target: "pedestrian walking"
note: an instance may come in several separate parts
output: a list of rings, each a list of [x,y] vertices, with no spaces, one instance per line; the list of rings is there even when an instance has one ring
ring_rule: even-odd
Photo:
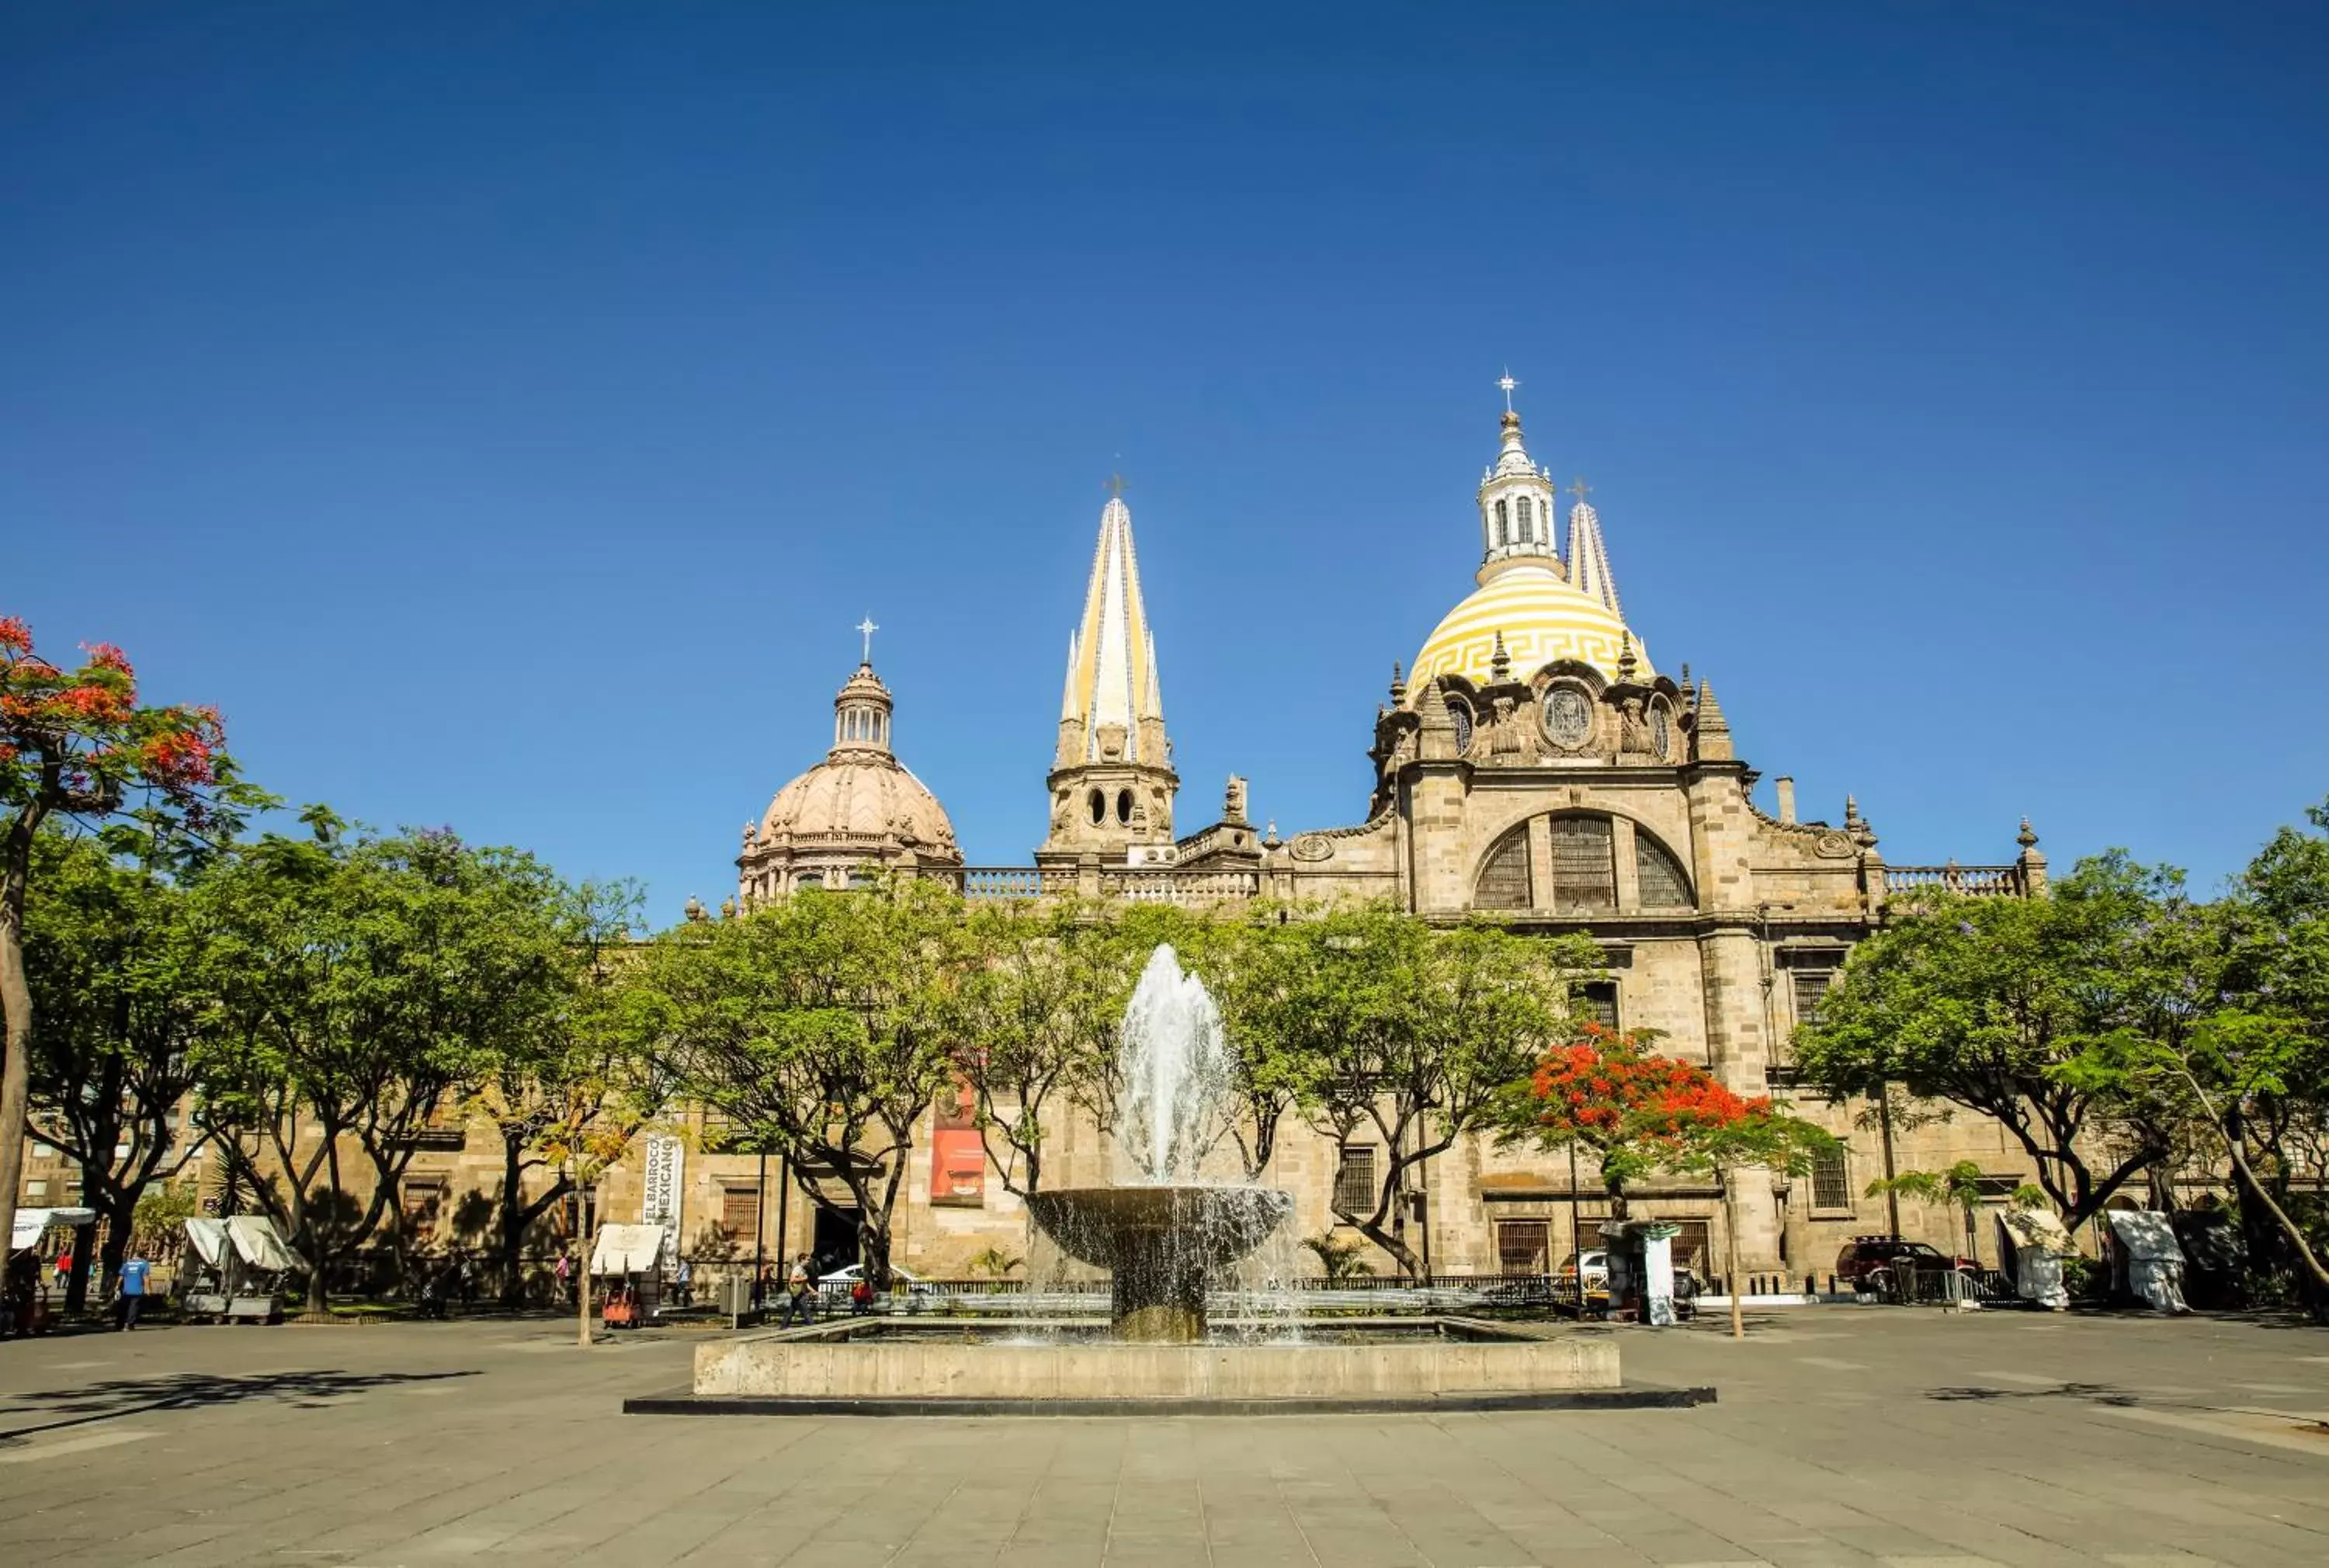
[[[677,1305],[683,1309],[692,1306],[693,1272],[690,1260],[683,1256],[678,1263],[674,1282],[674,1297]]]
[[[54,1278],[56,1286],[61,1291],[69,1286],[73,1266],[73,1253],[69,1245],[57,1255],[54,1264]]]
[[[119,1274],[119,1306],[122,1331],[135,1330],[148,1286],[152,1264],[134,1249],[131,1255],[124,1263]]]
[[[554,1272],[561,1300],[571,1304],[572,1299],[570,1288],[571,1268],[571,1252],[561,1251],[555,1263]]]
[[[793,1264],[787,1280],[787,1299],[780,1321],[783,1326],[792,1326],[796,1320],[803,1324],[814,1324],[816,1312],[815,1297],[816,1282],[810,1254],[803,1253]]]
[[[460,1298],[465,1308],[475,1305],[476,1295],[475,1264],[471,1257],[464,1252],[460,1258],[458,1265],[458,1284]]]

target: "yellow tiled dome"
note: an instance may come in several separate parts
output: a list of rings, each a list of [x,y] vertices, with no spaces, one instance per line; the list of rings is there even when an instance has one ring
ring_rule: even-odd
[[[1417,654],[1409,678],[1411,689],[1421,690],[1436,677],[1457,674],[1478,685],[1489,682],[1496,637],[1501,633],[1513,678],[1524,679],[1543,665],[1557,659],[1576,659],[1614,680],[1627,626],[1606,604],[1572,586],[1549,565],[1518,559],[1504,564],[1443,618]],[[1645,648],[1637,636],[1633,639],[1636,680],[1648,680],[1654,672]]]

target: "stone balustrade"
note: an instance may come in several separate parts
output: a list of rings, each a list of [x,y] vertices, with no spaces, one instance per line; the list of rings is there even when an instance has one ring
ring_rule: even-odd
[[[2023,897],[2026,890],[2021,868],[2014,864],[1972,866],[1951,863],[1939,866],[1888,866],[1883,869],[1886,895],[1896,897],[1913,890],[1937,888],[1953,895]]]
[[[1240,871],[1186,871],[1166,869],[1107,869],[1101,875],[1102,896],[1127,901],[1198,906],[1258,897],[1260,881],[1258,873]]]

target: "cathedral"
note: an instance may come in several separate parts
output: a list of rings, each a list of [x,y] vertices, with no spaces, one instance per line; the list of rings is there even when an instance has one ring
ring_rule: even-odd
[[[898,757],[891,693],[867,659],[840,689],[827,759],[782,787],[744,833],[736,894],[745,906],[807,886],[844,887],[885,868],[945,878],[972,898],[1075,896],[1206,905],[1243,900],[1383,900],[1429,918],[1491,910],[1515,930],[1589,933],[1608,960],[1585,998],[1605,1024],[1657,1030],[1661,1051],[1702,1063],[1744,1094],[1787,1092],[1787,1043],[1855,941],[1881,923],[1889,896],[1933,883],[1968,892],[2042,895],[2047,865],[2025,821],[2010,863],[1888,866],[1870,822],[1848,796],[1839,823],[1798,818],[1791,779],[1775,779],[1777,814],[1767,813],[1710,679],[1663,673],[1627,622],[1601,521],[1579,484],[1561,531],[1556,486],[1528,451],[1507,379],[1497,446],[1476,490],[1478,559],[1470,587],[1394,675],[1373,720],[1365,812],[1359,821],[1280,833],[1249,819],[1244,780],[1229,778],[1217,821],[1176,832],[1178,786],[1129,508],[1118,490],[1105,504],[1080,616],[1070,636],[1056,745],[1045,775],[1047,833],[1028,867],[966,866],[943,807]],[[2000,1197],[2028,1178],[2026,1160],[1994,1126],[1944,1122],[1872,1131],[1865,1106],[1797,1103],[1845,1141],[1844,1152],[1795,1180],[1749,1173],[1729,1192],[1674,1181],[1641,1190],[1633,1210],[1680,1224],[1676,1254],[1710,1272],[1732,1226],[1748,1270],[1801,1278],[1825,1272],[1851,1235],[1893,1227],[1883,1200],[1864,1196],[1872,1176],[1973,1159]],[[1430,1165],[1400,1220],[1437,1272],[1539,1272],[1593,1236],[1607,1210],[1597,1177],[1559,1156],[1471,1139]],[[936,1107],[895,1225],[893,1260],[920,1277],[958,1275],[982,1249],[1023,1250],[1025,1217],[1016,1198],[986,1179],[977,1138],[954,1106]],[[1332,1231],[1334,1182],[1372,1188],[1381,1150],[1332,1147],[1289,1124],[1267,1180],[1294,1194],[1304,1235]],[[716,1155],[699,1160],[691,1197],[733,1217],[736,1174]],[[1062,1180],[1105,1169],[1097,1129],[1061,1129]],[[1900,1230],[1954,1252],[1964,1241],[1955,1215],[1901,1211]],[[795,1204],[770,1248],[814,1244],[809,1205]],[[606,1217],[625,1217],[618,1181]]]

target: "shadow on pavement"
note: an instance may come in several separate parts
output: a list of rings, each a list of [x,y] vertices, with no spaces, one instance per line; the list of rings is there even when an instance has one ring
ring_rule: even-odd
[[[0,1429],[0,1441],[146,1412],[231,1404],[256,1399],[278,1400],[312,1409],[337,1397],[382,1386],[478,1376],[475,1370],[424,1373],[352,1373],[335,1371],[305,1371],[233,1376],[186,1373],[147,1378],[107,1380],[64,1390],[16,1393],[0,1397],[0,1420],[41,1415],[62,1418]]]
[[[2067,1382],[2054,1386],[2004,1389],[1982,1385],[1950,1386],[1928,1390],[1925,1398],[1939,1401],[1988,1401],[2060,1398],[2085,1399],[2098,1404],[2126,1406],[2140,1403],[2137,1395],[2109,1385]]]

